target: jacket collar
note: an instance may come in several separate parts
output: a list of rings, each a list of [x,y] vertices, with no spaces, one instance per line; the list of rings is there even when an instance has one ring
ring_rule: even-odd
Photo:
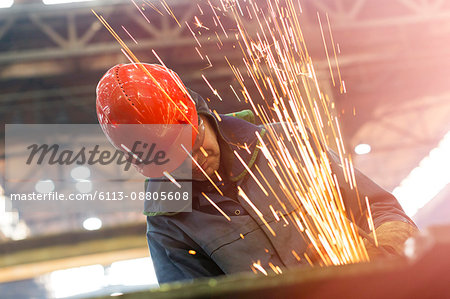
[[[247,166],[249,168],[251,168],[255,161],[259,152],[258,146],[259,142],[255,132],[258,132],[263,137],[265,130],[261,127],[235,117],[226,115],[220,115],[217,117],[210,114],[209,116],[211,120],[214,120],[216,131],[221,149],[221,166],[222,174],[226,175],[230,180],[236,182],[243,178],[248,172],[236,155],[236,152]]]

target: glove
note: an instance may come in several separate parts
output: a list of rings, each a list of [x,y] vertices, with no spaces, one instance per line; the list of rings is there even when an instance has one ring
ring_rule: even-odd
[[[404,244],[407,239],[411,237],[418,232],[417,227],[408,223],[399,221],[392,221],[390,222],[386,222],[382,224],[375,230],[378,243],[378,248],[373,243],[366,239],[364,241],[367,251],[371,260],[384,257],[395,256],[404,256]]]

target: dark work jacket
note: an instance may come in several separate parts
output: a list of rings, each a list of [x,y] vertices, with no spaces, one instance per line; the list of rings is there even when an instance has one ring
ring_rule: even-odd
[[[218,186],[226,194],[222,196],[208,183],[193,182],[193,211],[169,215],[147,216],[148,227],[147,232],[148,243],[159,283],[247,271],[251,271],[252,263],[258,263],[265,269],[271,271],[269,263],[282,269],[307,264],[302,254],[307,250],[307,245],[296,226],[283,220],[277,221],[269,206],[282,213],[289,222],[289,214],[295,212],[296,208],[283,199],[283,193],[275,176],[269,168],[267,160],[257,147],[258,142],[255,131],[265,134],[263,128],[237,118],[221,115],[221,121],[216,121],[216,128],[221,146],[221,155],[226,156],[228,160],[221,159],[221,167],[224,177],[224,182]],[[396,199],[355,169],[360,197],[364,203],[365,195],[370,199],[372,213],[376,227],[387,221],[395,221],[412,222],[405,214]],[[332,170],[337,175],[347,211],[353,214],[356,224],[368,231],[365,209],[361,214],[355,191],[351,189],[345,181],[337,158],[333,153],[329,153]],[[254,210],[236,191],[239,185],[259,210],[276,235],[271,233]],[[233,153],[237,152],[244,160],[268,192],[267,197]],[[201,193],[202,191],[230,217],[230,222],[212,206]],[[147,191],[158,191],[158,182],[149,181]],[[281,205],[268,187],[266,181],[281,200]],[[256,164],[264,175],[265,181],[256,169]],[[274,128],[281,132],[281,126],[274,124]],[[242,147],[245,143],[249,147],[250,153]],[[301,258],[299,262],[294,255],[293,251]],[[263,137],[267,146],[268,139]]]

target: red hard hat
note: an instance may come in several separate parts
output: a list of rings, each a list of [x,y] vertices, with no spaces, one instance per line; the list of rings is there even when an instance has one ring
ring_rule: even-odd
[[[113,67],[102,77],[97,87],[97,94],[96,107],[98,119],[102,129],[112,144],[119,150],[129,152],[133,144],[137,140],[148,142],[157,141],[157,146],[164,151],[171,162],[167,165],[150,165],[135,163],[140,172],[147,176],[154,177],[162,176],[163,171],[171,171],[178,167],[187,156],[181,152],[179,146],[175,149],[173,145],[178,144],[183,144],[190,149],[196,138],[198,130],[198,118],[195,104],[177,74],[163,66],[150,64],[137,63],[135,64],[120,64]],[[183,131],[171,125],[185,125]],[[134,129],[127,129],[127,125],[137,124],[141,126],[128,126]],[[146,125],[161,125],[159,126],[144,126]]]

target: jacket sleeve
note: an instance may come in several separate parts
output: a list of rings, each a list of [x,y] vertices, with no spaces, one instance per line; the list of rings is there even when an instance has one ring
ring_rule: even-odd
[[[159,284],[183,280],[190,280],[196,278],[217,276],[225,273],[218,267],[200,247],[182,231],[170,232],[170,235],[150,229],[153,221],[164,221],[164,216],[158,216],[150,217],[147,217],[147,238],[148,244],[155,269]]]
[[[358,170],[354,168],[357,188],[351,189],[343,174],[343,170],[339,162],[338,156],[333,152],[329,150],[329,155],[331,159],[331,168],[336,175],[340,186],[340,190],[346,207],[351,213],[350,217],[354,217],[356,224],[368,232],[368,224],[366,216],[367,210],[365,200],[367,196],[370,206],[375,228],[378,228],[381,224],[392,221],[398,221],[408,223],[415,226],[414,222],[406,215],[399,203],[393,195],[383,189],[370,179]]]

